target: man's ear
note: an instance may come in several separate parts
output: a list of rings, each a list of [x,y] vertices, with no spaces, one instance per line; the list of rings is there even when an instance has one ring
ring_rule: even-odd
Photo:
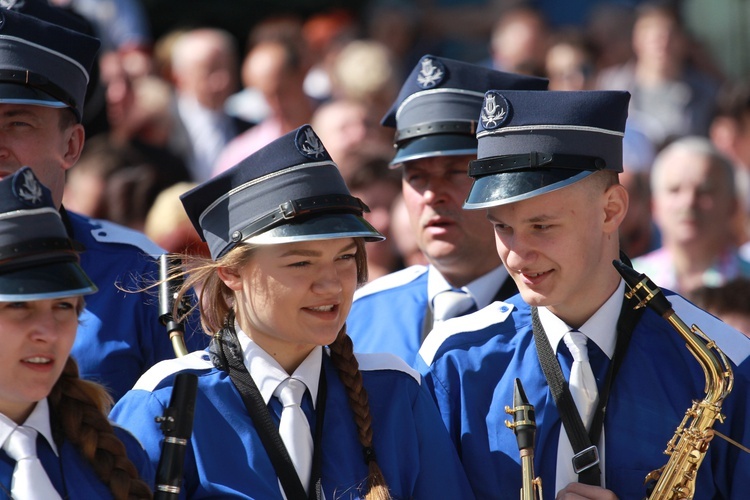
[[[609,186],[604,193],[604,228],[605,232],[610,233],[616,232],[627,214],[629,203],[629,197],[626,188],[619,183]]]
[[[85,133],[83,125],[76,123],[65,133],[69,134],[66,145],[66,149],[63,155],[63,167],[66,171],[76,164],[81,155],[85,139]]]
[[[242,289],[242,285],[243,281],[242,278],[235,268],[227,267],[218,267],[217,270],[217,274],[227,287],[234,291],[238,291]]]

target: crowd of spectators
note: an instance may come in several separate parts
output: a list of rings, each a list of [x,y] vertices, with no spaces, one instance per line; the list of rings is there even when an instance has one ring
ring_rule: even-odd
[[[371,222],[392,241],[371,256],[370,279],[423,261],[405,224],[397,171],[387,169],[393,154],[392,131],[378,125],[409,70],[423,54],[430,53],[518,73],[548,77],[551,90],[626,89],[632,94],[624,145],[625,170],[620,179],[630,192],[630,209],[621,234],[623,250],[641,267],[660,271],[661,284],[686,294],[704,287],[715,288],[750,273],[750,92],[746,27],[747,13],[740,13],[728,24],[705,22],[715,11],[700,16],[702,1],[578,1],[576,9],[563,9],[563,3],[508,0],[381,0],[295,9],[294,1],[282,12],[265,5],[252,15],[249,4],[236,1],[235,10],[248,20],[245,30],[231,13],[186,17],[183,11],[169,22],[168,2],[141,0],[73,0],[69,6],[90,19],[105,40],[99,59],[99,71],[89,93],[85,119],[88,140],[81,161],[68,175],[64,204],[78,212],[143,230],[170,252],[198,245],[189,225],[167,216],[180,193],[226,169],[273,140],[307,122],[312,124],[353,190],[372,208]],[[718,1],[715,15],[726,17],[730,7]],[[114,25],[105,12],[121,13]]]

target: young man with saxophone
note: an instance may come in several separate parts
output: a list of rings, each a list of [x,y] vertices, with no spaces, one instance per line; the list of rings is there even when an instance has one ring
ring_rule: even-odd
[[[628,209],[628,198],[616,175],[622,171],[622,141],[629,99],[628,92],[600,91],[531,93],[519,91],[489,91],[485,96],[478,131],[478,159],[469,165],[474,182],[464,208],[485,210],[494,229],[497,250],[521,294],[503,302],[497,302],[459,321],[449,320],[433,331],[422,347],[418,362],[461,457],[477,498],[517,498],[522,476],[517,443],[513,433],[505,429],[503,408],[513,400],[514,380],[520,378],[537,418],[535,470],[541,476],[545,498],[636,499],[649,495],[643,479],[671,459],[663,454],[692,401],[703,399],[704,394],[730,390],[733,370],[734,389],[713,402],[727,418],[690,425],[681,436],[696,433],[709,439],[715,430],[743,444],[750,443],[750,406],[747,395],[750,366],[750,343],[747,338],[672,292],[663,290],[673,309],[688,324],[698,325],[730,359],[722,380],[705,375],[696,351],[686,347],[683,336],[651,308],[635,308],[643,298],[626,296],[629,289],[612,262],[628,259],[619,252],[618,229]],[[686,479],[695,493],[674,498],[744,498],[750,490],[750,455],[717,436],[706,450],[702,445],[684,451],[703,462],[694,479]],[[695,468],[683,463],[669,473],[684,480]],[[712,343],[700,341],[709,350],[716,350]]]

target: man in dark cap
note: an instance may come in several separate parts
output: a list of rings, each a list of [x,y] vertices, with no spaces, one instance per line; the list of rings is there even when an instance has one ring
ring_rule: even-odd
[[[79,363],[82,376],[104,384],[116,399],[131,387],[144,371],[158,361],[174,356],[170,341],[159,321],[159,312],[155,299],[144,293],[126,293],[119,288],[132,289],[140,286],[132,281],[135,275],[157,278],[158,268],[153,257],[164,252],[140,233],[103,221],[89,219],[66,211],[61,206],[66,171],[78,161],[84,142],[84,131],[81,120],[90,67],[93,63],[99,46],[98,40],[71,29],[53,23],[66,21],[59,11],[40,2],[29,1],[12,6],[22,10],[30,6],[38,7],[26,15],[15,10],[0,9],[0,176],[5,177],[27,165],[51,191],[54,203],[59,207],[71,238],[82,243],[85,249],[81,257],[81,265],[98,287],[100,292],[88,297],[86,310],[82,314],[73,354]],[[189,349],[204,347],[206,342],[201,334],[186,335]]]
[[[516,291],[495,250],[491,229],[482,214],[463,210],[461,206],[469,191],[471,180],[467,175],[468,162],[476,158],[477,144],[475,133],[484,92],[492,88],[544,90],[547,84],[545,79],[505,73],[449,59],[426,55],[421,59],[405,82],[397,99],[382,121],[383,125],[396,128],[394,168],[402,168],[402,190],[412,229],[419,247],[429,262],[429,266],[414,266],[378,279],[358,291],[347,325],[357,350],[363,352],[392,352],[412,365],[423,340],[436,324],[450,317],[459,316],[513,295]]]
[[[644,498],[644,476],[666,464],[664,450],[693,401],[705,398],[707,378],[683,337],[651,307],[635,309],[643,297],[628,297],[624,293],[643,277],[619,261],[628,259],[620,253],[617,233],[628,207],[627,191],[617,181],[622,168],[622,145],[629,93],[596,91],[535,93],[492,90],[486,94],[478,131],[478,159],[469,166],[474,182],[464,207],[483,211],[494,228],[497,250],[521,294],[436,329],[421,348],[418,362],[461,457],[477,498],[511,498],[521,487],[520,440],[505,425],[504,407],[513,403],[516,380],[520,381],[536,414],[535,464],[547,498]],[[735,387],[722,403],[727,419],[714,428],[740,442],[750,442],[747,393],[750,344],[741,334],[666,289],[661,295],[688,324],[698,324],[731,359]],[[695,498],[740,498],[750,488],[750,455],[722,440],[714,439],[695,482]],[[732,385],[723,369],[708,381],[712,393],[722,395],[705,407],[719,403]],[[701,458],[703,442],[683,451]],[[693,430],[709,440],[713,434],[704,426]],[[706,349],[721,367],[720,355],[708,344]]]

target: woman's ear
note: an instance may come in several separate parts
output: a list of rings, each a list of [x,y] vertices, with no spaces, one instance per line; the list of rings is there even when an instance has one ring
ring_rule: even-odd
[[[227,287],[234,291],[242,290],[242,278],[235,268],[229,267],[217,267],[217,274]]]

